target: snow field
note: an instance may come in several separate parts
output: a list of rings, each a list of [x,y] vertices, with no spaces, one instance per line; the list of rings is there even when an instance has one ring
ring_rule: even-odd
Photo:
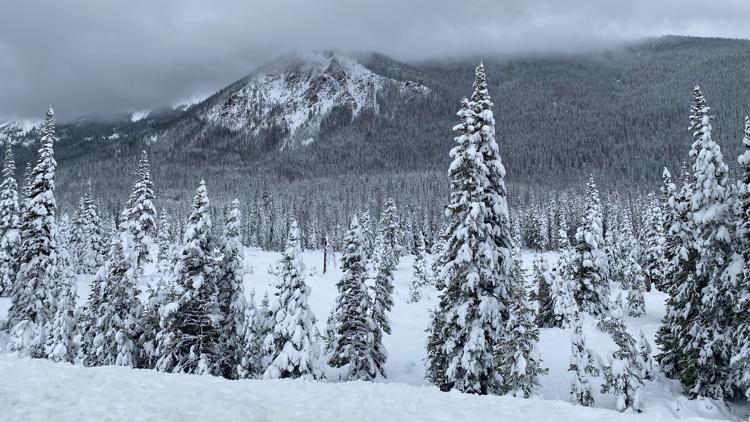
[[[385,383],[355,383],[311,382],[295,380],[229,381],[220,378],[158,373],[153,371],[110,367],[86,368],[37,360],[21,360],[0,354],[0,421],[75,421],[130,420],[189,421],[194,420],[235,421],[359,420],[367,421],[453,421],[469,417],[473,421],[616,421],[647,420],[651,421],[723,419],[733,418],[725,405],[709,400],[688,400],[680,394],[680,384],[659,374],[641,388],[645,411],[641,414],[621,414],[615,411],[614,396],[599,393],[600,379],[592,380],[596,409],[568,404],[570,343],[571,329],[541,329],[539,348],[548,374],[541,377],[539,397],[527,400],[504,397],[480,397],[452,392],[443,394],[424,380],[425,343],[429,324],[429,310],[436,306],[438,294],[432,287],[425,287],[420,302],[407,303],[414,256],[406,256],[401,259],[394,278],[394,307],[390,314],[393,332],[383,338],[389,355],[386,367],[388,379]],[[304,251],[306,281],[311,289],[309,302],[321,334],[336,297],[336,283],[342,275],[338,265],[329,262],[327,274],[322,274],[323,251]],[[271,273],[281,254],[246,247],[244,284],[247,296],[253,288],[257,304],[268,291],[272,301],[276,277]],[[646,294],[646,315],[641,318],[625,318],[630,332],[635,335],[642,329],[657,353],[653,339],[664,312],[665,294],[653,291]],[[583,321],[587,345],[603,359],[616,348],[609,336],[595,328],[596,320]],[[82,305],[88,295],[91,276],[80,276],[78,280],[78,305]],[[156,281],[152,268],[147,268],[140,282],[145,300],[145,286]],[[529,277],[534,252],[524,251],[523,262]],[[0,319],[8,312],[9,298],[1,298]],[[544,255],[550,263],[557,255],[549,253]]]

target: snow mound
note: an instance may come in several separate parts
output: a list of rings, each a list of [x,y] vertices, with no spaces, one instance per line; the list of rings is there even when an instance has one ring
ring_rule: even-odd
[[[654,422],[676,420],[670,417],[662,417],[575,406],[565,402],[490,396],[477,396],[441,392],[435,388],[361,382],[333,383],[293,380],[262,380],[229,381],[220,378],[161,373],[116,367],[86,368],[40,360],[21,360],[8,356],[1,356],[0,364],[3,381],[0,385],[0,419],[7,422],[65,421],[215,421],[387,421],[391,422],[448,421],[462,420],[531,422],[548,421],[647,421]],[[706,420],[699,418],[687,418],[681,420],[697,422]]]

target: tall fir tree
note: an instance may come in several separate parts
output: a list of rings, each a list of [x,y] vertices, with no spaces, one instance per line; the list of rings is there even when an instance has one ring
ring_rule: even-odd
[[[341,260],[343,275],[337,284],[338,294],[336,301],[336,330],[335,343],[330,361],[331,366],[339,368],[346,367],[346,372],[344,376],[346,380],[372,380],[378,377],[376,364],[372,357],[372,341],[375,324],[372,318],[372,303],[365,284],[366,271],[365,266],[365,259],[362,249],[362,234],[356,214],[350,224],[348,233],[344,240],[345,246]]]
[[[644,219],[642,236],[643,240],[643,246],[642,265],[648,286],[655,285],[658,287],[662,286],[662,281],[664,277],[666,262],[664,255],[664,249],[666,241],[664,230],[664,220],[662,206],[653,193],[649,194],[647,208]]]
[[[182,245],[178,260],[173,271],[175,283],[175,297],[174,302],[167,304],[162,312],[162,329],[157,336],[157,343],[160,357],[156,364],[156,369],[163,372],[175,372],[219,375],[220,347],[219,349],[220,325],[223,318],[218,300],[219,291],[215,278],[216,257],[213,255],[214,243],[211,236],[211,219],[209,213],[209,201],[205,184],[202,180],[195,194],[192,212],[186,226],[182,241]]]
[[[587,312],[594,316],[599,317],[606,313],[609,295],[609,264],[604,248],[604,244],[601,207],[599,193],[592,177],[588,181],[587,188],[586,211],[582,224],[576,232],[576,243],[573,255],[565,274],[575,282],[575,298],[581,311]]]
[[[516,248],[514,252],[514,260],[512,281],[513,285],[510,294],[510,301],[509,318],[501,339],[497,344],[496,355],[497,368],[502,381],[499,393],[526,398],[531,397],[539,387],[538,377],[549,372],[542,365],[541,357],[537,349],[537,345],[539,338],[539,330],[534,320],[534,314],[528,302],[525,281],[525,272],[522,267],[520,255],[520,249]]]
[[[402,231],[401,222],[398,214],[398,210],[393,199],[389,198],[384,204],[381,216],[378,225],[380,229],[379,235],[382,237],[381,241],[386,252],[385,259],[389,266],[394,270],[397,266],[402,250],[402,246],[399,241],[402,237]]]
[[[235,199],[232,204],[226,220],[219,247],[220,247],[221,260],[217,269],[216,282],[218,289],[218,302],[224,319],[221,325],[219,366],[222,375],[226,378],[233,379],[238,378],[238,369],[241,362],[244,345],[244,337],[246,330],[246,309],[247,305],[244,292],[243,275],[243,250],[241,242],[241,213],[239,207],[239,200]]]
[[[696,86],[691,118],[691,127],[695,140],[689,153],[693,161],[690,195],[686,197],[689,217],[695,230],[691,234],[686,247],[695,253],[682,255],[694,259],[689,268],[691,272],[673,284],[673,295],[668,302],[668,316],[676,313],[672,334],[677,341],[678,376],[688,395],[721,398],[733,396],[730,372],[730,365],[732,326],[732,311],[735,279],[728,268],[732,262],[730,188],[728,181],[728,168],[723,161],[720,147],[712,139],[709,111],[699,87]]]
[[[57,310],[57,295],[60,281],[55,279],[57,260],[57,230],[55,218],[57,207],[54,195],[56,162],[53,148],[57,138],[55,131],[54,111],[50,105],[47,111],[44,125],[41,131],[41,145],[39,149],[37,162],[30,176],[21,224],[21,247],[19,253],[20,266],[16,276],[11,299],[11,305],[7,315],[7,323],[11,330],[11,349],[36,357],[45,356],[44,344],[47,334],[47,326]]]
[[[153,203],[155,196],[153,183],[151,179],[150,166],[147,153],[143,151],[135,174],[136,179],[125,209],[122,214],[122,223],[132,238],[132,244],[128,246],[133,250],[134,262],[140,272],[145,264],[151,261],[151,248],[157,233],[157,212]]]
[[[21,241],[19,229],[20,223],[20,211],[18,193],[18,187],[15,177],[15,163],[11,146],[9,142],[6,145],[2,175],[2,183],[0,183],[0,297],[7,296],[11,294],[18,269],[18,257]]]
[[[746,397],[750,399],[750,322],[746,316],[750,314],[750,117],[745,116],[744,136],[742,142],[745,151],[737,158],[741,169],[741,178],[737,183],[737,206],[736,249],[744,261],[744,266],[737,288],[738,294],[734,317],[734,340],[731,364],[731,375],[732,381],[737,390],[742,392]]]
[[[545,260],[540,254],[534,260],[532,269],[534,284],[530,299],[535,302],[537,311],[536,314],[536,322],[539,327],[555,327],[557,323],[555,316],[553,298],[551,292],[550,273]]]
[[[142,331],[141,321],[142,313],[142,305],[139,298],[140,291],[137,286],[137,278],[125,245],[130,241],[128,232],[123,232],[118,236],[112,236],[110,250],[107,262],[97,273],[95,282],[100,290],[100,299],[96,308],[90,304],[94,317],[93,331],[94,329],[93,349],[94,357],[88,360],[98,365],[110,365],[136,367],[139,358],[138,339]]]
[[[172,229],[169,215],[165,209],[162,209],[160,216],[157,237],[159,249],[159,252],[157,256],[157,263],[161,273],[167,273],[174,265],[173,261],[175,257],[174,250],[175,248],[172,240],[171,231]]]
[[[424,237],[420,231],[416,243],[416,253],[413,265],[412,277],[409,292],[409,302],[413,303],[419,301],[421,297],[421,291],[422,287],[428,284],[429,277],[427,273],[426,258],[426,252],[425,248]]]
[[[371,295],[373,299],[372,307],[373,337],[371,347],[372,360],[375,364],[379,376],[386,377],[385,366],[388,354],[383,343],[383,334],[391,334],[391,324],[388,314],[393,306],[393,283],[395,266],[390,257],[392,252],[388,250],[388,243],[384,241],[386,232],[381,232],[375,243],[375,248],[371,262],[371,270],[369,276],[373,291]]]
[[[256,306],[255,297],[255,291],[251,290],[248,298],[245,319],[245,332],[242,337],[244,342],[237,376],[241,379],[250,379],[259,377],[262,373],[262,357],[264,353],[263,348],[264,337],[262,331],[260,315],[259,311]]]
[[[272,309],[275,325],[264,341],[265,348],[270,357],[270,363],[264,374],[264,378],[293,378],[320,379],[323,374],[320,365],[320,348],[315,318],[308,303],[310,288],[305,282],[305,268],[302,259],[301,235],[296,220],[291,225],[288,236],[287,243],[279,264],[280,273],[276,288],[276,300]]]
[[[73,363],[77,352],[77,346],[75,337],[76,331],[76,317],[75,313],[76,301],[76,286],[73,278],[69,276],[64,284],[61,285],[60,294],[58,298],[58,305],[53,319],[50,324],[51,326],[48,332],[45,346],[47,358],[56,362],[64,362]]]
[[[495,349],[506,327],[509,316],[509,296],[511,292],[512,240],[504,179],[505,173],[495,136],[492,104],[487,89],[484,66],[480,64],[476,70],[473,93],[470,100],[464,99],[458,114],[463,121],[453,129],[459,134],[455,139],[457,145],[449,153],[453,160],[450,166],[451,192],[446,214],[449,220],[443,250],[440,256],[440,273],[437,277],[440,284],[445,286],[440,295],[439,308],[435,314],[441,317],[433,319],[430,344],[436,348],[428,350],[428,367],[432,370],[445,370],[445,374],[431,373],[430,378],[441,380],[441,389],[454,388],[462,392],[481,394],[493,393],[499,390],[499,374],[494,361]]]

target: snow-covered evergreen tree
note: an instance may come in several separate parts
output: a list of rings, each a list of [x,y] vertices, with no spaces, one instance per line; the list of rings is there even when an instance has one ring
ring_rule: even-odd
[[[576,241],[575,250],[565,275],[575,281],[575,298],[581,311],[587,312],[597,317],[606,314],[609,295],[609,264],[604,249],[604,241],[602,229],[602,215],[599,194],[592,176],[587,185],[587,192],[586,213],[582,222],[576,233]]]
[[[593,352],[586,347],[585,338],[580,320],[578,320],[573,327],[573,332],[571,336],[571,354],[570,363],[568,371],[572,373],[571,377],[570,398],[571,402],[584,406],[593,406],[594,400],[589,378],[599,376],[601,372],[595,363]]]
[[[737,209],[736,247],[737,253],[742,257],[744,264],[742,275],[739,279],[737,288],[738,294],[734,318],[734,336],[733,355],[731,361],[731,373],[732,381],[738,391],[743,392],[746,397],[750,398],[750,322],[746,317],[750,312],[750,117],[745,117],[744,136],[742,142],[745,151],[737,158],[742,171],[741,178],[737,183]]]
[[[509,318],[501,338],[496,347],[496,357],[497,369],[502,381],[498,392],[502,394],[510,394],[514,396],[527,398],[533,395],[539,385],[538,376],[545,374],[549,371],[541,366],[541,358],[536,347],[539,339],[539,329],[535,324],[533,311],[528,303],[525,282],[525,273],[521,266],[520,249],[514,249],[513,287],[510,293],[510,301]]]
[[[164,273],[168,271],[173,267],[174,251],[175,248],[172,241],[170,219],[166,209],[162,209],[159,221],[157,236],[159,251],[157,258],[157,262],[161,273]]]
[[[677,354],[678,376],[688,395],[721,398],[733,396],[730,372],[731,345],[735,276],[730,269],[733,257],[731,233],[732,229],[730,188],[728,180],[728,168],[723,161],[721,149],[712,139],[709,111],[700,89],[696,85],[691,125],[695,141],[689,154],[693,160],[692,177],[684,190],[691,195],[685,195],[690,220],[695,228],[681,247],[687,249],[687,254],[680,248],[680,260],[691,259],[690,272],[668,284],[672,286],[672,296],[669,300],[666,320],[675,343],[675,349],[666,350]]]
[[[370,257],[373,252],[375,244],[375,235],[373,231],[372,223],[369,212],[366,210],[358,214],[360,225],[362,229],[363,241],[363,250],[366,257]]]
[[[413,265],[413,269],[409,293],[409,302],[413,303],[419,301],[421,297],[421,288],[428,284],[428,280],[427,269],[425,259],[426,252],[425,248],[424,237],[420,232],[417,238],[416,253]]]
[[[219,290],[214,277],[216,262],[213,252],[213,242],[211,236],[211,221],[208,208],[209,201],[205,184],[202,180],[196,192],[192,212],[183,235],[181,251],[176,265],[173,271],[175,282],[175,300],[162,308],[162,331],[156,336],[160,357],[156,364],[156,369],[165,372],[177,372],[219,375],[218,363],[220,359],[219,340],[221,322],[223,318],[218,300]]]
[[[495,349],[506,327],[509,316],[508,296],[512,290],[511,279],[511,250],[513,243],[504,180],[505,172],[494,136],[494,121],[485,76],[484,65],[477,66],[473,94],[470,100],[464,99],[458,114],[463,121],[453,129],[460,135],[455,138],[458,145],[452,149],[450,155],[453,160],[450,166],[451,192],[446,214],[449,221],[443,250],[440,256],[440,272],[437,283],[445,286],[440,296],[439,309],[433,315],[441,315],[440,319],[434,319],[431,333],[442,341],[428,352],[428,365],[431,369],[446,370],[445,374],[433,373],[428,375],[433,379],[445,380],[440,387],[444,389],[454,388],[467,393],[488,394],[499,390],[499,375],[495,363]]]
[[[18,187],[15,177],[15,163],[11,145],[7,142],[5,152],[2,176],[2,183],[0,183],[0,297],[9,296],[12,290],[18,268],[18,257],[21,241],[19,228],[20,224],[20,211],[18,193]]]
[[[174,292],[172,288],[173,281],[171,272],[160,274],[155,286],[149,286],[147,290],[148,294],[148,298],[144,306],[143,315],[141,321],[141,334],[138,341],[139,357],[138,367],[153,369],[160,356],[160,352],[157,346],[157,336],[161,329],[161,312],[165,305],[174,301]]]
[[[550,281],[550,294],[552,305],[552,311],[554,316],[552,326],[564,328],[570,328],[579,319],[578,312],[578,306],[574,297],[575,285],[572,279],[565,277],[559,274],[559,266],[554,268],[547,274]]]
[[[537,313],[536,314],[536,322],[539,327],[550,327],[557,326],[557,321],[555,317],[555,311],[553,298],[551,294],[550,272],[548,268],[545,260],[540,254],[534,259],[532,270],[534,283],[531,298],[536,304]]]
[[[79,202],[79,208],[74,219],[71,240],[71,247],[75,263],[77,273],[95,273],[107,258],[107,235],[100,216],[98,208],[94,199],[90,181],[89,180],[87,191],[81,198]]]
[[[92,351],[95,355],[95,359],[89,359],[99,365],[111,365],[135,367],[139,359],[138,339],[142,331],[141,323],[142,305],[138,296],[140,292],[137,286],[137,281],[135,270],[131,264],[133,257],[127,255],[127,249],[125,245],[131,240],[128,233],[124,232],[112,238],[110,251],[107,262],[97,273],[95,282],[100,290],[100,298],[98,307],[93,308],[93,304],[89,304],[94,316],[94,338]]]
[[[255,295],[255,291],[251,289],[247,303],[245,319],[245,332],[242,337],[244,342],[240,362],[238,369],[238,377],[242,379],[258,378],[262,373],[262,366],[263,346],[264,339],[261,332],[261,326],[259,310],[256,308]]]
[[[643,245],[642,266],[645,276],[648,280],[648,285],[662,286],[666,263],[664,255],[664,249],[666,240],[664,230],[664,219],[661,205],[652,192],[648,199],[648,207],[645,214],[642,236],[643,240]]]
[[[157,233],[157,212],[153,202],[155,198],[153,183],[151,179],[149,163],[147,153],[143,151],[135,174],[136,179],[125,209],[122,214],[122,225],[130,234],[133,240],[129,246],[134,252],[135,264],[140,272],[145,263],[151,261],[150,251]]]
[[[368,276],[371,280],[368,284],[372,286],[373,291],[371,295],[373,299],[372,308],[373,336],[371,346],[372,359],[379,375],[383,377],[387,376],[384,366],[387,359],[387,352],[383,344],[383,334],[391,334],[391,324],[388,315],[393,306],[393,285],[395,262],[391,260],[392,256],[384,239],[385,232],[380,234],[375,241],[375,248],[371,262],[370,272]]]
[[[245,319],[247,306],[244,292],[243,275],[243,251],[241,241],[241,213],[239,207],[239,199],[234,199],[225,223],[223,234],[220,241],[220,248],[221,260],[216,271],[216,282],[218,289],[218,300],[221,313],[224,319],[221,325],[219,367],[220,372],[225,378],[234,379],[238,377],[238,368],[241,363],[243,349],[245,342],[243,338],[246,331],[246,323]]]
[[[270,363],[264,374],[264,378],[295,378],[318,379],[323,375],[320,365],[320,348],[317,330],[315,325],[316,319],[308,303],[310,289],[305,282],[304,267],[302,260],[301,237],[297,222],[293,221],[288,236],[287,243],[279,264],[279,278],[277,283],[276,298],[272,309],[275,323],[274,330],[265,338],[264,347],[270,358]]]
[[[602,388],[602,393],[610,393],[615,395],[617,409],[622,412],[629,408],[640,413],[642,405],[640,395],[640,389],[642,382],[643,367],[641,367],[635,340],[627,331],[621,318],[609,318],[608,331],[618,348],[611,356],[607,365],[603,370],[605,379]]]
[[[386,261],[394,271],[397,266],[402,251],[402,247],[399,241],[402,237],[401,223],[398,214],[398,210],[393,199],[389,198],[384,204],[380,220],[378,224],[380,230],[379,234],[384,248]]]
[[[64,362],[73,363],[77,352],[77,346],[75,341],[76,321],[75,311],[76,303],[76,288],[73,278],[67,278],[67,282],[61,286],[60,294],[56,311],[49,330],[45,346],[47,358],[56,362]]]
[[[681,370],[683,359],[681,343],[685,327],[684,304],[677,296],[677,289],[687,278],[694,271],[697,253],[692,246],[694,227],[689,211],[689,203],[688,198],[692,196],[693,187],[685,165],[681,171],[682,187],[678,192],[669,172],[665,167],[663,174],[662,193],[665,199],[665,245],[664,250],[665,264],[665,270],[661,285],[656,285],[659,289],[669,294],[666,304],[666,312],[663,322],[657,333],[656,342],[660,347],[661,351],[656,358],[663,372],[670,377],[676,377]]]
[[[346,367],[345,380],[371,380],[378,377],[378,371],[372,356],[373,331],[376,327],[372,317],[372,304],[365,283],[366,272],[362,246],[362,234],[356,214],[352,220],[345,241],[345,246],[341,260],[343,273],[342,279],[337,283],[338,295],[336,301],[336,333],[334,350],[330,360],[331,367]]]
[[[49,106],[43,128],[37,162],[30,176],[21,224],[21,237],[22,241],[19,253],[20,266],[16,276],[11,297],[11,305],[7,315],[7,322],[11,330],[11,349],[36,357],[45,356],[44,344],[47,334],[47,325],[53,317],[57,308],[58,281],[55,277],[57,261],[57,231],[55,218],[57,207],[54,195],[56,162],[54,158],[53,146],[57,138],[55,133],[54,110]]]
[[[638,343],[638,358],[639,364],[642,369],[642,374],[641,378],[645,380],[653,380],[655,375],[654,364],[654,360],[652,356],[652,349],[651,345],[644,335],[643,331],[640,331]]]

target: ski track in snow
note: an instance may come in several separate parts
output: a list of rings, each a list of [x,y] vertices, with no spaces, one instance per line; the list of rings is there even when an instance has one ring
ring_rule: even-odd
[[[571,329],[542,329],[539,347],[548,374],[541,377],[540,401],[497,397],[479,397],[452,392],[442,393],[424,381],[425,346],[430,310],[436,306],[438,293],[430,287],[424,288],[422,301],[412,304],[406,303],[411,276],[413,256],[402,257],[395,275],[394,306],[390,314],[393,332],[383,338],[388,354],[386,383],[318,383],[298,381],[230,381],[217,378],[170,374],[111,367],[85,368],[39,360],[20,360],[10,356],[0,356],[0,421],[94,421],[111,420],[190,421],[194,420],[233,421],[361,420],[368,421],[451,421],[470,416],[472,421],[559,421],[702,420],[692,418],[728,419],[733,417],[724,405],[710,400],[689,400],[680,395],[680,384],[657,373],[656,381],[647,381],[642,390],[645,411],[641,414],[615,412],[614,396],[599,393],[600,379],[592,379],[596,409],[568,405],[570,342]],[[327,274],[322,274],[322,251],[304,251],[306,281],[311,288],[310,303],[320,331],[324,332],[326,319],[335,301],[336,283],[342,274],[336,265],[329,263]],[[275,277],[271,272],[281,253],[245,248],[245,294],[254,288],[256,304],[267,291],[273,300]],[[665,294],[653,291],[646,294],[646,316],[626,319],[630,332],[635,335],[642,329],[657,354],[653,339],[664,313]],[[594,319],[583,322],[587,345],[604,359],[616,348],[609,336],[596,329]],[[79,307],[88,295],[91,276],[78,276]],[[145,286],[155,280],[153,265],[141,279],[142,294],[145,300]],[[534,253],[524,250],[523,263],[529,277]],[[9,299],[0,300],[0,319],[7,314]],[[544,255],[551,263],[556,253],[548,253]]]

